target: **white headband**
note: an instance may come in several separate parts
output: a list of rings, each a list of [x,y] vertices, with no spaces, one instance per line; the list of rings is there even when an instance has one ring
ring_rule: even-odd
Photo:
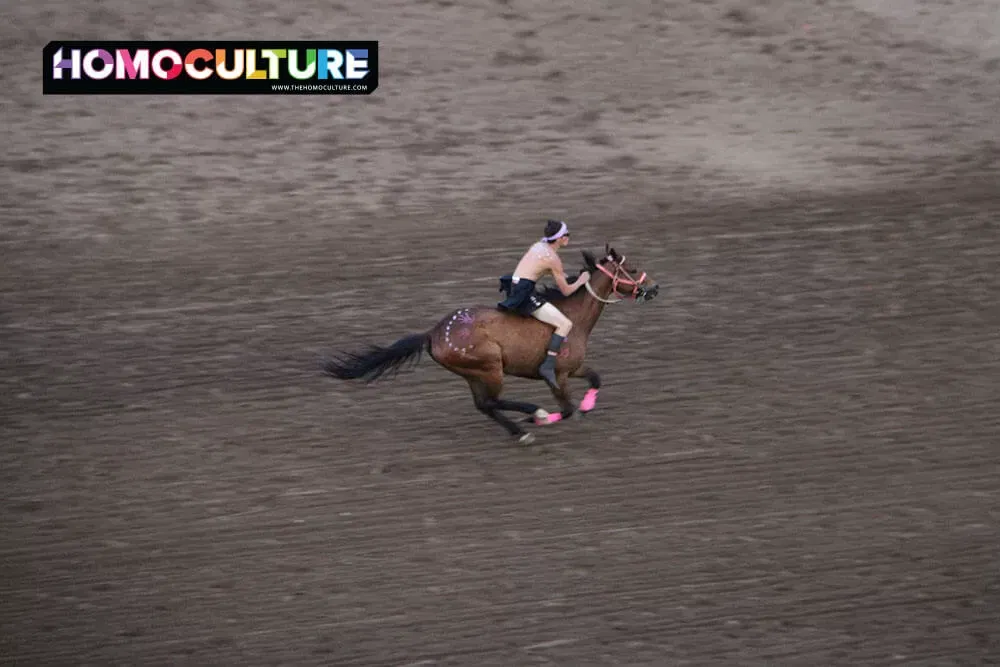
[[[547,237],[543,237],[543,240],[549,242],[556,240],[567,234],[568,228],[565,222],[560,221],[561,226],[558,232],[551,236]]]

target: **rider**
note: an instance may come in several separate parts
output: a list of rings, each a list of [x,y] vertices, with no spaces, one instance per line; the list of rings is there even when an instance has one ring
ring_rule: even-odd
[[[567,281],[558,251],[568,244],[570,235],[566,223],[558,220],[548,220],[544,232],[544,237],[529,248],[519,262],[511,279],[511,288],[507,299],[499,304],[501,308],[533,317],[556,328],[548,344],[546,358],[537,371],[551,386],[556,384],[555,371],[556,359],[562,344],[572,328],[572,322],[552,304],[535,291],[536,281],[548,272],[552,275],[558,288],[563,295],[569,296],[589,280],[590,274],[585,270],[571,285]]]

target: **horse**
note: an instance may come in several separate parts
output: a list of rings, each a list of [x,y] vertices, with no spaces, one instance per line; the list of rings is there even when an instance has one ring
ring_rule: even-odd
[[[559,405],[559,412],[550,414],[535,404],[501,399],[505,375],[534,380],[543,379],[536,370],[543,361],[552,327],[531,317],[503,311],[498,305],[460,308],[449,313],[427,331],[402,337],[387,347],[370,345],[361,353],[343,353],[323,363],[325,374],[340,380],[364,380],[368,383],[398,373],[404,366],[415,365],[425,351],[438,365],[467,380],[476,409],[500,425],[521,444],[530,444],[536,438],[503,413],[509,411],[530,415],[521,422],[543,426],[576,416],[569,385],[569,378],[585,378],[589,387],[579,406],[579,414],[585,414],[594,409],[601,384],[600,376],[585,361],[589,336],[607,305],[627,300],[644,303],[658,296],[659,284],[650,285],[646,272],[641,273],[606,243],[604,257],[599,261],[587,250],[582,251],[585,268],[592,274],[587,282],[567,297],[554,287],[546,287],[541,293],[572,321],[573,326],[557,358],[555,385],[545,380]],[[501,291],[509,290],[510,275],[500,277]]]

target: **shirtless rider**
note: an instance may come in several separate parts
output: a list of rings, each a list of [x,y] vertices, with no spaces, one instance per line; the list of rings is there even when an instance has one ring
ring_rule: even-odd
[[[551,274],[558,288],[563,295],[569,296],[589,280],[591,274],[585,270],[571,285],[567,281],[558,251],[568,244],[570,235],[566,223],[558,220],[548,220],[544,232],[544,237],[529,248],[518,264],[513,275],[511,289],[507,298],[499,304],[501,308],[533,317],[555,328],[548,345],[546,358],[537,371],[552,386],[556,386],[555,367],[558,353],[572,326],[572,322],[551,303],[535,291],[536,282],[546,274]]]

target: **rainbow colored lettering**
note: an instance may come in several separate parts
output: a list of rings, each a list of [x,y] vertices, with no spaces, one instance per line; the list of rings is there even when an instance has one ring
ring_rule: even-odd
[[[53,42],[45,47],[46,67],[44,82],[48,92],[298,92],[289,88],[321,84],[337,92],[371,92],[377,84],[377,42],[295,42],[291,43],[235,42],[198,43],[194,42],[129,42],[117,43]]]

